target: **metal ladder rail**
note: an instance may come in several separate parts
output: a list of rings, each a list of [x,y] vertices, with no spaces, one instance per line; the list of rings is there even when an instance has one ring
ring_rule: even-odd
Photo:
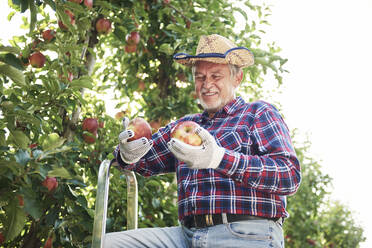
[[[107,209],[109,188],[110,166],[118,164],[115,162],[111,163],[110,160],[104,160],[101,164],[99,170],[98,178],[95,211],[93,230],[92,248],[103,248],[104,237],[106,230]],[[127,183],[127,229],[137,229],[138,221],[138,189],[136,177],[133,171],[123,170]]]

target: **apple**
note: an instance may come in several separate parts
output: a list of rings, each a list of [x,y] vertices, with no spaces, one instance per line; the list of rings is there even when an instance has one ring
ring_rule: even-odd
[[[131,35],[127,35],[126,40],[128,45],[137,45],[140,41],[140,36],[138,32],[137,31],[133,31],[129,34]]]
[[[17,195],[17,196],[19,203],[20,206],[24,206],[24,199],[22,195]]]
[[[52,248],[53,241],[53,237],[51,237],[53,236],[49,237],[45,243],[43,248]]]
[[[44,55],[40,52],[36,52],[29,56],[29,61],[32,66],[36,68],[40,68],[43,67],[46,61],[46,59]]]
[[[31,44],[31,50],[34,51],[39,51],[38,45],[42,42],[40,39],[36,38]]]
[[[65,13],[70,17],[70,21],[71,25],[74,25],[75,23],[75,18],[74,14],[70,11],[69,10],[65,10]],[[63,30],[68,30],[68,28],[60,19],[58,22],[59,27]]]
[[[83,121],[82,125],[82,129],[85,131],[91,132],[92,133],[97,131],[98,127],[98,122],[96,118],[85,118]]]
[[[163,3],[166,5],[170,4],[171,0],[163,0]]]
[[[117,112],[115,115],[115,119],[120,120],[124,117],[126,112],[124,111],[119,111],[121,112]]]
[[[93,0],[84,0],[84,4],[88,9],[92,9],[93,7]]]
[[[50,192],[51,192],[55,190],[58,186],[58,182],[56,178],[54,177],[49,177],[47,176],[45,180],[42,183],[43,186],[49,189],[47,190]]]
[[[44,41],[49,42],[50,42],[55,39],[56,33],[54,30],[46,30],[42,32],[42,36],[44,40]]]
[[[103,18],[100,18],[96,23],[96,31],[100,34],[108,34],[112,30],[111,26],[111,22],[107,19]]]
[[[124,50],[125,48],[125,52],[129,53],[133,53],[136,52],[137,46],[135,45],[125,45]]]
[[[5,238],[2,232],[0,232],[0,245],[4,243],[5,239]]]
[[[138,82],[138,88],[140,91],[144,91],[146,87],[145,82],[141,80]]]
[[[96,139],[98,135],[97,134],[97,130],[93,131],[95,132],[91,132],[83,133],[83,138],[86,143],[91,144],[95,143]]]
[[[150,124],[144,119],[140,117],[137,117],[135,118],[129,122],[128,129],[128,130],[132,130],[134,132],[134,136],[131,138],[127,140],[130,141],[131,141],[142,138],[142,137],[146,137],[147,139],[151,139],[152,133]]]
[[[196,122],[190,121],[179,122],[172,130],[171,133],[171,137],[179,140],[187,144],[194,146],[198,146],[202,144],[202,141],[199,135],[195,133],[196,130],[199,126]]]

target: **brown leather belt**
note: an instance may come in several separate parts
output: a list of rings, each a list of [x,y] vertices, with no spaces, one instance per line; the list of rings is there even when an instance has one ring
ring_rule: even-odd
[[[271,220],[275,222],[277,222],[282,225],[282,220],[284,220],[280,217],[274,218],[268,218],[256,216],[247,215],[235,214],[226,214],[226,219],[224,223],[224,214],[208,214],[206,215],[194,215],[185,217],[185,218],[182,222],[182,224],[188,228],[203,228],[220,224],[240,221],[251,220]]]

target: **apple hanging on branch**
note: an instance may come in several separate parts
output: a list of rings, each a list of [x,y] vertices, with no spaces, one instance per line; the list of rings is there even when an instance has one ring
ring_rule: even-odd
[[[55,190],[58,186],[58,182],[56,178],[54,177],[49,177],[47,176],[45,180],[42,183],[43,186],[49,189],[47,190],[50,192],[51,192]]]
[[[83,131],[87,131],[92,133],[96,131],[97,131],[98,127],[99,127],[98,120],[95,118],[86,118],[83,120],[82,127]]]
[[[179,140],[187,144],[194,146],[199,146],[203,143],[200,137],[196,132],[196,130],[199,126],[196,122],[190,121],[184,121],[179,123],[172,129],[171,133],[171,137]]]
[[[50,42],[54,40],[56,35],[56,32],[53,30],[49,30],[51,29],[47,30],[46,30],[42,32],[42,36],[45,42]]]
[[[36,52],[32,54],[31,54],[29,58],[29,62],[33,67],[38,68],[42,68],[44,65],[46,61],[46,59],[44,55],[40,52]]]
[[[137,117],[130,121],[127,129],[130,130],[132,130],[134,132],[134,136],[127,141],[131,141],[142,138],[142,137],[146,137],[147,139],[151,139],[152,135],[151,127],[149,123],[144,119],[140,117]]]
[[[112,29],[111,27],[111,23],[108,19],[102,18],[101,18],[97,20],[96,25],[96,31],[100,34],[106,34],[110,33]]]

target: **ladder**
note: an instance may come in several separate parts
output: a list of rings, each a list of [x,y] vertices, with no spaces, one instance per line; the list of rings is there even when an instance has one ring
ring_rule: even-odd
[[[92,248],[103,248],[104,237],[106,232],[107,206],[108,203],[109,185],[110,170],[111,166],[118,166],[116,161],[105,160],[100,164],[98,177],[95,210],[94,223],[93,227]],[[127,230],[133,229],[137,229],[138,223],[138,189],[136,177],[133,171],[123,170],[127,183]]]

